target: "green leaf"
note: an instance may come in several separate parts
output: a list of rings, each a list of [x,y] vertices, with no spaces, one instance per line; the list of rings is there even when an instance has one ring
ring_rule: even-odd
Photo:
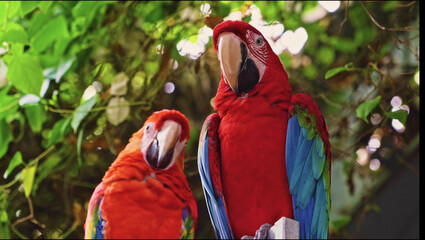
[[[10,3],[8,11],[8,18],[10,19],[16,16],[20,13],[21,5],[21,1],[7,1]]]
[[[54,172],[62,169],[66,167],[66,164],[61,164],[64,160],[63,156],[60,152],[62,151],[60,149],[58,154],[58,152],[52,153],[54,154],[49,154],[49,157],[40,164],[37,169],[37,175],[34,182],[33,189],[34,194],[35,194],[37,190],[39,185],[44,179],[50,175],[51,176]]]
[[[381,210],[379,206],[375,203],[370,203],[365,206],[365,211],[367,212],[372,210],[376,212],[380,212]]]
[[[22,155],[20,151],[17,151],[12,158],[9,163],[8,167],[3,176],[4,179],[8,179],[7,178],[14,169],[18,166],[22,164],[23,164]]]
[[[76,56],[63,56],[58,65],[56,69],[55,67],[54,74],[54,76],[56,83],[59,83],[62,77],[68,70],[72,65],[76,58],[74,57]]]
[[[84,25],[82,25],[82,27],[81,32],[85,32],[87,30],[97,13],[99,8],[103,7],[114,2],[110,1],[78,1],[78,3],[74,6],[72,10],[72,14],[77,20],[79,26],[83,22],[81,18],[78,17],[84,17]]]
[[[21,173],[23,181],[23,184],[25,195],[28,198],[30,196],[34,181],[37,165],[33,165],[35,166],[28,166],[23,169]]]
[[[148,76],[150,75],[151,76],[157,73],[159,68],[159,61],[147,61],[149,62],[145,62],[144,65],[145,71]]]
[[[55,144],[61,140],[61,139],[67,135],[71,128],[70,127],[71,118],[64,118],[55,123],[50,133],[50,135],[48,141],[48,145],[49,147],[54,144]]]
[[[385,112],[385,115],[390,118],[399,120],[404,126],[406,124],[407,116],[407,111],[403,109],[401,109],[393,112]]]
[[[38,6],[42,11],[47,12],[51,5],[52,5],[53,1],[40,1],[39,5]]]
[[[9,29],[9,30],[2,34],[0,34],[0,42],[17,43],[27,44],[29,43],[28,34],[22,29]]]
[[[25,54],[11,56],[9,60],[7,76],[8,80],[18,89],[26,93],[32,93],[39,96],[42,84],[44,80],[43,71],[41,67],[40,62],[38,58],[25,53]]]
[[[115,126],[117,126],[125,120],[129,114],[130,110],[129,104],[127,100],[123,97],[114,96],[109,100],[108,107],[106,110],[106,114],[107,118],[108,121]]]
[[[32,11],[36,8],[40,1],[21,1],[21,16],[23,17],[27,14]]]
[[[74,17],[85,16],[89,15],[91,12],[95,11],[97,7],[98,7],[100,2],[92,1],[80,1],[73,7],[72,12],[72,14]]]
[[[322,47],[318,50],[317,54],[317,58],[319,61],[327,66],[334,62],[335,56],[335,52],[332,48],[328,47]]]
[[[5,119],[0,119],[0,158],[4,156],[8,149],[9,143],[12,141],[13,137],[11,130],[8,124]]]
[[[19,106],[18,104],[19,100],[18,97],[7,95],[6,94],[8,90],[8,88],[6,88],[1,90],[0,93],[0,103],[1,101],[0,110],[0,119],[4,119],[13,114],[17,111]]]
[[[361,104],[357,107],[356,112],[357,117],[361,118],[362,119],[367,123],[369,123],[367,117],[374,108],[380,103],[381,97],[382,96],[378,96],[374,99],[369,101],[367,101]]]
[[[71,125],[74,132],[75,134],[81,122],[86,116],[91,109],[92,109],[95,104],[97,100],[97,95],[95,95],[88,100],[84,102],[80,105],[75,110],[72,117]]]
[[[8,215],[6,211],[7,210],[2,210],[0,213],[0,222],[6,223],[7,221],[8,223]]]
[[[60,16],[50,21],[37,33],[34,36],[31,40],[32,42],[32,46],[35,51],[39,53],[43,51],[57,39],[68,38],[70,37],[66,20],[63,15],[60,15]]]
[[[29,24],[28,29],[27,31],[30,38],[33,38],[46,24],[50,19],[50,15],[43,12],[36,11],[32,16],[31,20]],[[41,1],[44,2],[46,1]]]
[[[343,67],[339,67],[328,70],[325,74],[325,79],[328,79],[332,77],[341,72],[346,71],[350,71],[354,70],[353,63],[351,62],[349,63],[348,63],[344,66]]]
[[[333,227],[335,231],[338,231],[345,226],[351,221],[351,216],[347,215],[343,215],[333,220],[332,223]]]
[[[38,104],[32,104],[24,108],[24,111],[26,116],[28,120],[28,123],[32,131],[37,133],[41,131],[42,129],[43,123],[45,122],[46,118],[46,113],[42,105]]]
[[[77,143],[77,158],[78,166],[82,166],[81,149],[83,137],[84,132],[84,128],[81,128],[78,134]]]

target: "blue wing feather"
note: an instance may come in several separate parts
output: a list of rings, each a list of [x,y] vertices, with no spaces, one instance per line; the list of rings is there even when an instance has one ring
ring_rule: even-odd
[[[216,196],[214,186],[212,183],[211,175],[209,165],[209,144],[212,144],[209,137],[207,133],[208,131],[210,118],[207,118],[206,123],[205,122],[201,133],[200,140],[198,150],[198,168],[203,188],[203,190],[207,205],[207,207],[213,226],[216,237],[222,239],[233,239],[233,237],[227,215],[224,201],[223,196]]]
[[[95,201],[95,203],[87,210],[89,210],[85,225],[85,238],[94,239],[103,239],[104,237],[105,230],[104,229],[105,221],[102,216],[102,212],[101,208],[103,201],[103,196],[99,196]]]
[[[97,224],[95,225],[96,229],[96,232],[95,239],[103,239],[104,235],[104,219],[102,217],[102,212],[101,208],[103,201],[103,196],[102,199],[100,201],[98,209],[98,215],[99,219]]]
[[[307,139],[308,133],[308,129],[301,125],[296,114],[289,119],[288,124],[286,148],[286,160],[287,174],[293,201],[294,218],[300,223],[300,239],[321,238],[327,238],[328,224],[329,215],[328,212],[328,198],[326,194],[326,184],[321,183],[324,181],[322,175],[326,159],[323,148],[323,142],[319,134],[318,134],[310,140]]]

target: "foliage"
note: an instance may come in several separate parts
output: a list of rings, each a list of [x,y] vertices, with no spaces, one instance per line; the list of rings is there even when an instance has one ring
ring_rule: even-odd
[[[357,176],[367,183],[379,179],[369,167],[356,164],[355,150],[365,147],[373,131],[383,130],[381,151],[370,154],[382,158],[381,173],[387,173],[396,166],[393,156],[409,156],[402,146],[417,144],[415,138],[419,124],[419,86],[413,79],[415,73],[419,73],[419,4],[415,2],[342,2],[338,10],[314,21],[307,21],[305,17],[319,7],[317,2],[253,1],[152,1],[132,2],[108,1],[0,1],[0,172],[4,173],[0,188],[0,238],[34,237],[53,238],[82,238],[85,213],[92,191],[116,156],[124,147],[132,133],[142,126],[144,121],[153,111],[164,108],[175,108],[186,114],[191,124],[191,139],[186,150],[185,172],[199,205],[199,224],[196,237],[212,237],[213,233],[206,210],[196,166],[197,142],[203,120],[213,111],[211,100],[215,95],[220,77],[218,60],[209,37],[201,57],[194,59],[179,54],[178,43],[187,38],[194,43],[199,41],[198,30],[205,26],[213,27],[234,11],[240,11],[242,20],[250,22],[252,15],[252,5],[258,6],[265,21],[272,24],[277,20],[283,24],[286,31],[304,27],[308,34],[308,39],[300,54],[291,54],[287,49],[279,55],[288,73],[293,92],[306,92],[317,101],[329,127],[332,148],[333,164],[343,163],[346,175],[341,184],[347,185],[353,195],[360,191],[352,181]],[[341,229],[350,222],[355,207],[335,218],[330,233],[345,236]],[[399,96],[410,110],[392,111],[390,102],[393,96]],[[397,132],[391,126],[392,119],[398,119],[406,128],[405,132]],[[176,87],[172,95],[162,91],[165,82],[172,82]],[[201,13],[201,6],[206,3],[211,5],[211,14]],[[338,199],[333,199],[332,206],[338,206]],[[378,113],[381,121],[372,121]],[[398,138],[396,143],[384,139]]]

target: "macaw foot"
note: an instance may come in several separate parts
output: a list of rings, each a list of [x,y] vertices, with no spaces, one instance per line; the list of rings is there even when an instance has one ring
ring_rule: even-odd
[[[256,231],[255,236],[250,236],[246,235],[241,238],[242,239],[266,239],[269,230],[272,226],[271,224],[265,223],[266,224],[261,225],[261,227]]]

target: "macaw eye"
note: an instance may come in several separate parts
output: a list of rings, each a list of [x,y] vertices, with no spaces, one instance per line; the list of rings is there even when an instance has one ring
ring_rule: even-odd
[[[148,124],[145,128],[145,133],[149,134],[152,130],[151,129],[151,124]]]
[[[256,43],[257,46],[259,46],[263,43],[263,39],[260,37],[261,38],[257,38],[255,43]]]

